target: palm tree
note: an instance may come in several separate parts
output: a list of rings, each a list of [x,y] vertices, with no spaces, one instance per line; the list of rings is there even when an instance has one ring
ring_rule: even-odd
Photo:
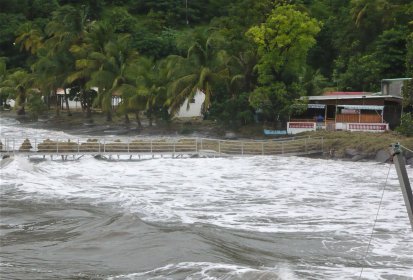
[[[125,85],[129,85],[134,86],[133,82],[127,76],[127,71],[132,71],[133,67],[129,67],[135,64],[139,54],[130,47],[130,35],[120,35],[113,41],[106,43],[103,49],[103,53],[95,52],[91,54],[91,58],[94,58],[98,67],[92,74],[91,79],[87,85],[91,87],[96,86],[99,88],[98,97],[95,103],[101,106],[101,107],[107,114],[107,120],[112,121],[112,96],[116,93],[122,94],[121,91],[125,89]]]
[[[36,54],[39,49],[43,46],[44,35],[40,29],[31,22],[29,22],[24,24],[20,27],[19,34],[15,41],[16,44],[20,44],[20,48],[21,50],[30,51],[31,54]]]
[[[24,70],[16,70],[16,71],[6,76],[6,78],[1,82],[0,92],[5,93],[9,93],[9,97],[15,99],[16,103],[15,107],[17,108],[17,115],[25,115],[26,111],[25,110],[26,100],[28,95],[35,91],[32,89],[33,81],[32,76],[28,72]]]
[[[153,122],[157,109],[161,108],[164,106],[166,99],[167,82],[166,78],[167,74],[167,70],[164,60],[156,63],[151,59],[145,57],[141,57],[136,65],[137,67],[136,71],[138,74],[136,83],[138,87],[135,95],[137,99],[146,104],[144,109],[149,120],[149,126],[152,126]]]
[[[71,54],[77,57],[75,62],[75,58],[70,58],[70,62],[65,69],[71,73],[65,72],[66,78],[60,85],[66,88],[66,86],[79,86],[84,101],[86,113],[86,117],[91,117],[91,105],[89,92],[86,88],[86,82],[90,79],[91,71],[82,66],[82,58],[79,54],[72,50],[79,46],[83,45],[86,36],[90,27],[90,23],[87,16],[87,11],[83,6],[82,9],[77,9],[69,4],[61,7],[52,14],[52,21],[50,21],[46,27],[46,33],[50,38],[45,42],[45,46],[49,51],[49,56],[54,56],[65,52],[67,57],[71,56],[66,52],[69,48]],[[65,90],[66,107],[68,107],[68,98]],[[70,114],[70,109],[68,113]]]
[[[205,94],[205,100],[203,106],[203,111],[207,110],[211,103],[211,99],[215,88],[219,83],[228,79],[228,74],[227,63],[229,58],[224,50],[219,49],[219,44],[220,38],[215,34],[211,34],[206,30],[202,30],[191,33],[192,43],[188,49],[186,57],[176,56],[168,56],[168,76],[172,81],[168,89],[168,97],[167,104],[170,109],[172,115],[181,107],[185,100],[193,98],[197,91],[200,90]]]
[[[258,75],[257,71],[256,66],[258,62],[259,58],[256,51],[252,50],[246,50],[248,51],[241,52],[236,56],[232,56],[228,64],[229,74],[230,78],[228,84],[229,89],[228,90],[233,97],[236,93],[247,92],[251,92],[256,84]]]
[[[96,86],[100,88],[100,93],[98,96],[98,100],[94,103],[101,105],[103,101],[105,107],[104,109],[107,113],[108,120],[111,119],[110,107],[111,99],[106,89],[111,87],[103,76],[105,73],[103,67],[107,58],[107,53],[105,53],[105,46],[116,39],[114,31],[111,25],[106,22],[92,22],[85,33],[80,43],[73,44],[70,48],[70,52],[75,56],[75,66],[73,72],[68,75],[67,80],[68,83],[74,83],[79,85],[81,91],[80,96],[84,97],[82,102],[85,106],[87,118],[91,116],[91,99],[88,93],[87,87]]]
[[[71,69],[72,69],[73,59],[70,53],[65,52],[55,53],[51,52],[47,53],[40,51],[38,56],[38,60],[32,65],[32,68],[36,82],[36,85],[44,90],[44,92],[53,92],[56,98],[56,102],[55,107],[56,111],[56,115],[59,116],[60,112],[60,102],[59,98],[57,94],[57,88],[62,87],[65,89],[68,85],[66,82],[66,78]],[[70,109],[68,105],[68,97],[65,91],[65,96],[66,106],[68,111],[68,115],[71,116]]]
[[[82,9],[78,9],[70,5],[66,5],[61,7],[57,10],[52,13],[52,20],[47,24],[46,29],[46,34],[51,37],[48,40],[50,44],[51,50],[59,51],[63,49],[65,50],[72,45],[77,44],[81,44],[85,36],[90,25],[87,15],[87,10],[83,7]]]

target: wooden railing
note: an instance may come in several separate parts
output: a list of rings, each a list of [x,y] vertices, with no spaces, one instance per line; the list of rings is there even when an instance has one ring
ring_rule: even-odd
[[[383,118],[379,115],[375,114],[360,114],[362,115],[356,114],[337,114],[336,118],[336,122],[351,123],[381,123]]]

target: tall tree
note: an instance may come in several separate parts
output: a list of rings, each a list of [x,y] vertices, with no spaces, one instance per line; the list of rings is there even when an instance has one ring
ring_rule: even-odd
[[[52,20],[47,24],[46,31],[49,37],[45,44],[49,51],[49,55],[54,55],[64,51],[69,57],[71,52],[74,56],[78,53],[73,52],[72,49],[82,45],[88,32],[90,25],[90,21],[88,17],[88,10],[86,6],[78,8],[70,5],[66,5],[61,7],[53,13]],[[80,92],[86,112],[86,117],[91,118],[91,100],[90,91],[86,88],[86,84],[90,77],[90,71],[77,70],[72,67],[68,67],[68,70],[72,70],[74,72],[65,74],[67,77],[65,81],[69,84],[80,88]],[[82,62],[78,60],[69,65],[75,65],[77,69],[81,68]],[[65,94],[67,103],[67,95]],[[68,50],[71,50],[69,54]]]
[[[315,37],[320,30],[320,23],[316,20],[311,18],[305,13],[298,11],[296,7],[292,5],[280,5],[275,8],[267,19],[265,23],[251,28],[247,34],[257,45],[260,58],[258,65],[258,79],[259,85],[254,91],[250,99],[252,106],[262,110],[274,119],[286,118],[289,110],[289,105],[298,97],[303,93],[302,85],[299,83],[305,69],[308,50],[316,43]]]
[[[149,120],[149,126],[152,126],[153,119],[161,114],[164,110],[164,105],[166,101],[167,83],[167,69],[165,61],[156,62],[151,59],[141,57],[136,65],[138,75],[136,80],[137,88],[136,94],[139,98],[145,102],[145,111],[147,116]]]
[[[28,72],[24,70],[17,70],[7,75],[1,84],[0,92],[9,93],[9,97],[15,100],[17,109],[17,115],[25,115],[26,113],[25,107],[28,95],[34,92],[33,87],[32,89],[33,81],[32,76]]]
[[[87,85],[91,87],[96,86],[99,88],[98,97],[96,101],[107,114],[107,120],[112,121],[112,96],[124,87],[123,85],[129,82],[126,75],[128,70],[132,68],[128,67],[135,63],[139,54],[130,47],[130,35],[121,35],[116,38],[116,40],[107,42],[104,47],[103,53],[92,53],[91,56],[95,56],[98,68],[92,75],[90,80]]]
[[[176,56],[172,56],[168,57],[169,77],[172,81],[168,89],[168,98],[167,102],[173,115],[187,99],[192,99],[199,89],[205,94],[205,100],[203,106],[204,113],[210,105],[214,90],[219,82],[223,82],[228,79],[228,70],[226,66],[229,58],[225,51],[219,48],[219,44],[220,38],[214,34],[210,34],[208,30],[200,29],[189,33],[191,35],[183,42],[190,42],[186,57]],[[192,37],[191,41],[187,40]]]

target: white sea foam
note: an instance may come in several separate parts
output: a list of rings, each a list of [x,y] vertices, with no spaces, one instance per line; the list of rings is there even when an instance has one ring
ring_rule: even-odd
[[[16,184],[20,190],[43,197],[64,198],[81,198],[90,199],[98,203],[110,203],[129,212],[140,214],[146,220],[160,222],[203,223],[212,223],[219,226],[257,231],[281,232],[343,231],[351,233],[361,233],[365,226],[371,224],[377,209],[389,166],[372,163],[351,163],[290,157],[264,157],[200,159],[160,159],[132,162],[108,162],[87,158],[76,161],[48,161],[34,164],[23,158],[16,157],[15,161],[2,170],[3,184]],[[408,221],[394,168],[391,169],[377,227],[387,229],[390,225],[385,223],[391,221],[391,230],[399,230],[408,227]],[[19,173],[18,181],[14,176]]]
[[[369,162],[360,163],[292,157],[265,157],[257,156],[244,158],[174,159],[157,159],[153,160],[108,162],[86,157],[76,161],[48,161],[34,163],[19,157],[1,170],[1,186],[16,189],[26,194],[27,199],[70,199],[73,203],[77,200],[94,204],[107,204],[120,211],[136,214],[145,221],[166,224],[207,224],[230,229],[268,233],[303,233],[323,236],[322,245],[327,252],[343,251],[344,257],[360,258],[364,255],[389,168],[390,172],[367,262],[374,257],[374,263],[379,269],[366,269],[363,275],[370,279],[385,279],[386,275],[400,279],[408,279],[413,272],[413,238],[394,166]],[[243,279],[218,277],[212,272],[224,265],[226,274],[233,275],[252,273],[250,279],[273,279],[279,276],[280,270],[257,272],[253,269],[221,264],[191,264],[196,268],[188,279]],[[321,266],[313,267],[307,264],[303,267],[294,267],[304,273],[307,269],[320,272],[323,278],[330,274],[333,279],[348,279],[349,275],[358,275],[359,267],[336,267],[329,265],[325,269]],[[165,277],[144,278],[151,272],[143,272],[113,279],[169,279]],[[160,269],[180,269],[183,263]],[[264,272],[269,274],[269,278],[256,278]],[[409,168],[407,173],[413,179],[413,169]],[[12,137],[14,131],[7,130]],[[337,240],[336,235],[345,238]],[[330,232],[332,237],[326,237]]]
[[[176,279],[176,275],[180,275],[180,279],[195,280],[201,279],[206,280],[216,280],[220,279],[233,280],[247,279],[268,280],[286,279],[291,280],[297,279],[292,271],[284,266],[278,269],[276,268],[267,268],[263,267],[259,269],[253,269],[246,267],[219,263],[197,262],[183,262],[185,263],[171,264],[152,270],[140,273],[135,273],[110,277],[107,280],[115,280],[119,279],[124,280],[134,280],[145,279],[149,280],[162,279]],[[168,275],[174,275],[169,278]]]

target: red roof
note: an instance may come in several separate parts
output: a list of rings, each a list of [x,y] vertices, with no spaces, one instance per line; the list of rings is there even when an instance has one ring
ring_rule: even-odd
[[[373,93],[369,92],[326,92],[322,95],[327,96],[344,95],[370,95]]]

